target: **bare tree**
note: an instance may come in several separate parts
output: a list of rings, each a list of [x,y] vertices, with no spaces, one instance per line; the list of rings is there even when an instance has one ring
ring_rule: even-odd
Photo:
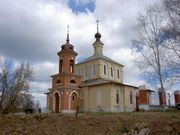
[[[82,100],[83,94],[83,92],[80,85],[79,89],[80,88],[78,91],[79,94],[77,96],[77,100],[76,111],[75,116],[77,119],[79,114],[80,108],[81,104],[82,106],[82,102],[83,98]]]
[[[32,78],[32,69],[29,64],[21,64],[19,67],[15,68],[11,68],[12,64],[6,63],[1,67],[0,78],[0,91],[2,94],[1,93],[0,104],[0,113],[3,114],[8,113],[14,105],[17,100],[20,93],[23,92],[27,92],[29,88],[29,83]]]
[[[180,1],[178,0],[163,0],[162,7],[163,8],[162,11],[163,12],[165,13],[167,21],[168,22],[165,28],[164,29],[163,35],[165,40],[163,41],[168,41],[166,45],[165,43],[165,47],[172,50],[173,51],[176,56],[177,54],[178,59],[180,59],[180,44],[179,46],[180,42]],[[180,63],[178,60],[179,63],[178,63],[180,67]]]
[[[34,107],[36,110],[36,112],[41,113],[41,105],[39,100],[36,100],[35,106]]]
[[[35,109],[41,108],[41,105],[39,100],[36,100],[35,108],[37,108]]]
[[[165,49],[166,47],[168,57],[167,61],[168,65],[170,68],[174,68],[175,75],[172,77],[174,78],[167,81],[171,83],[171,84],[175,84],[180,82],[180,1],[178,0],[162,0],[162,7],[161,12],[163,12],[165,16],[165,20],[167,23],[162,29],[161,38],[163,43],[161,44]]]
[[[24,109],[23,110],[29,109],[33,109],[34,107],[33,97],[30,93],[26,92],[21,92],[18,96],[16,101],[15,106],[17,109],[22,109],[20,110]]]
[[[168,19],[169,23],[169,27],[167,27],[168,30],[173,32],[173,33],[177,35],[175,36],[180,36],[180,1],[178,0],[163,0],[163,5],[164,11],[165,11],[167,16],[169,20]]]
[[[136,40],[133,40],[133,49],[135,49],[140,55],[138,58],[137,62],[138,66],[142,72],[144,77],[148,83],[154,86],[159,87],[163,90],[167,81],[168,80],[172,78],[175,74],[174,68],[168,66],[167,59],[168,61],[168,52],[166,48],[161,45],[164,43],[162,37],[161,38],[162,28],[164,28],[166,24],[164,17],[164,14],[160,11],[162,11],[158,4],[150,6],[146,9],[146,10],[145,14],[140,14],[138,18],[138,23],[135,27],[135,31],[137,32],[137,36]],[[165,101],[165,96],[163,100]]]

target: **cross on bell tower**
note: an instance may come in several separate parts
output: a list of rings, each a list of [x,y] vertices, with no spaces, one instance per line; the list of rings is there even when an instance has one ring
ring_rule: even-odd
[[[69,39],[69,27],[71,26],[67,25],[67,39],[66,40],[68,44],[70,40]]]
[[[95,35],[96,40],[93,45],[94,49],[94,55],[103,55],[103,53],[102,49],[104,44],[101,42],[100,37],[101,39],[101,34],[99,32],[99,20],[96,21],[97,27],[97,33]]]
[[[98,27],[99,23],[98,25],[99,21],[99,20],[96,21],[97,25],[97,33],[99,33],[99,25]]]

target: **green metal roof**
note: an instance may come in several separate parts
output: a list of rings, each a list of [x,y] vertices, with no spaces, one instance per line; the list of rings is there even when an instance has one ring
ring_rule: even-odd
[[[98,59],[102,59],[110,62],[113,63],[117,64],[124,67],[125,66],[107,57],[102,54],[94,54],[94,55],[89,57],[84,60],[81,61],[77,63],[78,64],[76,65],[81,64],[94,60]]]
[[[131,87],[138,89],[138,87],[132,85],[126,84],[123,83],[110,80],[105,80],[107,79],[98,78],[100,79],[95,79],[89,80],[82,82],[81,87],[85,87],[98,85],[107,84],[115,84],[124,86]]]

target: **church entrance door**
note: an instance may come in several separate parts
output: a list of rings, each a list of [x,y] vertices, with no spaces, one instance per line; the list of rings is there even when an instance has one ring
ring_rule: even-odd
[[[77,94],[76,93],[72,93],[71,98],[71,110],[76,110],[77,104]]]
[[[58,113],[59,111],[59,94],[57,93],[55,93],[55,112]]]

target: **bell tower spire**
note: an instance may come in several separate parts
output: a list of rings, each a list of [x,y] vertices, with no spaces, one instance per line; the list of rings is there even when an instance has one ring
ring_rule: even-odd
[[[67,25],[67,34],[66,43],[61,46],[61,50],[57,53],[59,57],[59,73],[74,73],[75,57],[76,59],[77,53],[74,51],[74,47],[71,43],[70,45],[69,32],[69,25]]]
[[[100,37],[101,39],[101,34],[99,32],[99,20],[96,21],[97,25],[97,33],[95,35],[96,40],[93,45],[94,47],[94,55],[98,55],[96,54],[101,55],[103,54],[102,49],[104,44],[101,42]]]
[[[71,26],[67,25],[67,37],[66,41],[68,44],[70,40],[69,39],[69,27]]]

